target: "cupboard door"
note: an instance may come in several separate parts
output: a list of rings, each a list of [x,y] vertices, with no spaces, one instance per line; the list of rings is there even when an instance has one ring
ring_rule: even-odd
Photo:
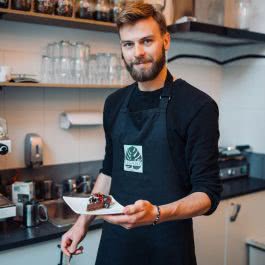
[[[231,223],[229,215],[228,223],[227,240],[227,262],[224,264],[231,265],[239,264],[242,265],[247,265],[247,248],[245,243],[247,238],[262,234],[265,235],[265,209],[264,205],[265,201],[265,191],[260,191],[262,192],[258,192],[234,198],[229,200],[229,207],[230,217],[233,209],[236,205],[240,205],[241,207],[237,217],[235,221]]]
[[[49,265],[55,265],[59,264],[60,252],[59,248],[56,246],[60,243],[58,239],[54,240],[38,243],[31,245],[17,248],[0,252],[0,265],[30,265],[32,264],[43,265],[51,264]]]
[[[81,255],[75,256],[73,257],[71,261],[71,265],[94,265],[96,259],[99,243],[102,231],[101,229],[94,229],[96,230],[89,231],[87,235],[84,239],[80,245],[81,245],[84,247],[84,251]],[[63,263],[66,264],[68,263]]]
[[[195,245],[197,261],[198,265],[212,264],[217,265],[224,265],[224,257],[225,235],[225,215],[228,203],[226,199],[225,201],[221,201],[216,211],[212,215],[208,216],[201,216],[193,218],[194,233],[195,241]]]
[[[57,247],[60,243],[60,239],[55,239],[27,246],[0,252],[0,264],[3,265],[48,265],[46,264],[53,265],[67,265],[67,259],[65,255],[63,258],[62,264],[60,264],[60,249]],[[84,239],[80,245],[84,245],[84,253],[80,255],[73,257],[71,261],[71,265],[94,265],[95,263],[98,247],[101,235],[101,229],[94,229],[96,230],[89,231],[87,235]]]

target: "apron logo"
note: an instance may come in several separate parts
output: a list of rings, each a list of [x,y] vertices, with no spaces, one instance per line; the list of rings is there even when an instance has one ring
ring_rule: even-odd
[[[142,150],[142,146],[132,145],[124,145],[124,157],[125,155],[124,164],[124,170],[127,171],[142,173],[143,173],[143,161]]]

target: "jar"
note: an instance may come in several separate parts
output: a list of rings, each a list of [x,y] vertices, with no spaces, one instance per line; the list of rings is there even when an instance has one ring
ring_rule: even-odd
[[[35,0],[34,11],[39,13],[48,14],[53,14],[54,10],[54,0]]]
[[[55,6],[55,14],[61,16],[71,17],[73,13],[73,0],[57,0]]]
[[[106,21],[106,22],[110,21],[110,8],[109,1],[107,0],[97,0],[95,16],[95,19],[101,21]]]
[[[31,0],[13,0],[12,3],[12,8],[18,10],[26,11],[30,11],[31,9]]]
[[[251,6],[251,1],[249,0],[234,0],[234,10],[233,8],[234,13],[235,23],[234,22],[236,28],[248,30],[250,26],[250,21],[252,13]]]
[[[125,4],[125,1],[123,0],[110,0],[110,9],[109,14],[110,12],[109,18],[110,22],[111,22],[115,23],[117,20],[118,15],[120,11],[121,11]]]
[[[8,6],[8,0],[0,0],[0,8],[7,8]]]
[[[77,3],[76,13],[76,17],[80,18],[93,19],[95,16],[95,12],[96,4],[94,0],[78,0]]]

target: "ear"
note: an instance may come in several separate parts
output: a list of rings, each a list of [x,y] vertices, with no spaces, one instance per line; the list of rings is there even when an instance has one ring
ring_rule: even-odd
[[[164,47],[166,51],[168,51],[170,47],[170,42],[171,40],[169,32],[166,32],[164,35],[164,42],[163,40],[164,44]]]

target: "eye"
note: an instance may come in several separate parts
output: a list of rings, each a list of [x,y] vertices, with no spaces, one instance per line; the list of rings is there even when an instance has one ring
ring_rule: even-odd
[[[128,48],[129,48],[133,47],[133,43],[127,42],[125,43],[123,43],[123,47]]]
[[[145,39],[144,42],[145,45],[150,45],[152,43],[152,39]]]

